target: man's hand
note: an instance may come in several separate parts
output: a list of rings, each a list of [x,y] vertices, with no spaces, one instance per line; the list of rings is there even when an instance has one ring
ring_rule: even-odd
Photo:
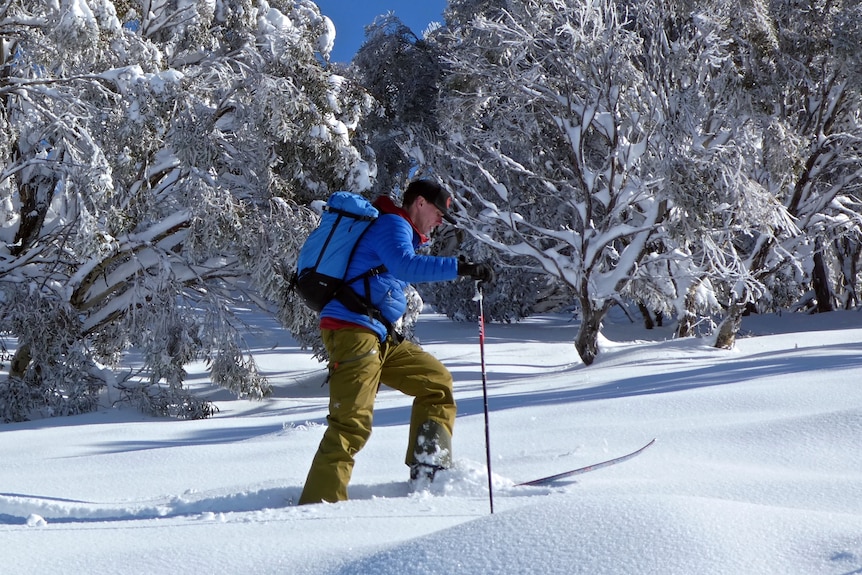
[[[468,276],[480,282],[488,284],[493,283],[496,275],[492,266],[487,263],[480,263],[462,262],[464,261],[458,263],[458,268],[457,272],[459,276]]]

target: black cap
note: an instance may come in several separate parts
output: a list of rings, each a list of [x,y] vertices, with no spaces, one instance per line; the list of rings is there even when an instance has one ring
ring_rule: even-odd
[[[404,193],[404,203],[408,205],[412,204],[416,197],[421,196],[436,206],[441,212],[445,220],[450,223],[455,224],[456,222],[455,218],[450,214],[449,210],[451,203],[451,194],[435,182],[428,180],[413,180],[407,187]]]

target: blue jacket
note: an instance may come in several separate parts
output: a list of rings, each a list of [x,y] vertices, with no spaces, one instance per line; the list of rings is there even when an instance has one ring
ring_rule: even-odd
[[[387,271],[369,278],[371,302],[391,324],[397,322],[405,312],[407,304],[405,292],[408,283],[452,280],[457,278],[457,259],[453,257],[439,257],[416,254],[416,250],[428,241],[413,225],[405,211],[397,206],[387,196],[382,196],[373,203],[381,214],[361,239],[351,260],[346,277],[355,277],[374,267],[385,265]],[[321,319],[328,318],[347,322],[367,328],[377,333],[382,342],[387,338],[387,329],[382,323],[365,315],[352,312],[337,300],[333,300],[321,310]],[[360,279],[351,285],[360,296],[366,296],[364,281]]]

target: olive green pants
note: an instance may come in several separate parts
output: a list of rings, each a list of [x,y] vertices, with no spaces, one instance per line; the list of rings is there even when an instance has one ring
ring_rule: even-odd
[[[374,333],[359,327],[321,331],[323,342],[329,354],[330,394],[328,425],[309,471],[299,504],[340,501],[348,499],[347,488],[353,470],[355,454],[362,449],[371,434],[374,402],[380,382],[415,398],[412,408],[406,463],[412,465],[420,440],[420,428],[427,422],[440,431],[438,440],[442,466],[447,466],[451,451],[451,436],[456,415],[452,376],[441,362],[412,342],[395,343],[391,338],[382,343]]]

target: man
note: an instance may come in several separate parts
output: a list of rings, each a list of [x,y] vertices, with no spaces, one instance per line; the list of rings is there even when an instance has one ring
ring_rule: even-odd
[[[447,468],[451,461],[451,437],[456,414],[452,376],[442,363],[415,344],[399,337],[391,328],[406,311],[406,289],[408,282],[444,281],[467,275],[479,281],[492,282],[495,273],[489,265],[460,262],[455,258],[420,255],[415,251],[429,240],[427,235],[444,221],[455,222],[449,211],[452,196],[432,180],[415,180],[404,191],[402,208],[383,195],[374,204],[381,214],[356,247],[346,277],[356,277],[373,268],[386,266],[380,274],[357,281],[352,286],[359,296],[368,300],[375,308],[374,315],[353,312],[336,298],[322,309],[320,324],[322,339],[329,355],[330,395],[328,426],[311,466],[299,504],[347,500],[347,487],[353,470],[355,454],[365,445],[371,433],[374,401],[380,382],[414,397],[406,462],[411,467],[411,480],[431,481],[437,470]]]

